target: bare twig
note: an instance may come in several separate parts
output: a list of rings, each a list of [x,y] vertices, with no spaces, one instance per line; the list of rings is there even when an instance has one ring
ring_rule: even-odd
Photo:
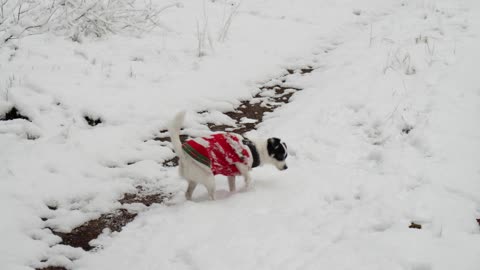
[[[371,24],[370,27],[370,35],[369,44],[369,48],[371,48],[373,40],[373,24]]]
[[[197,55],[198,57],[202,57],[203,55],[203,43],[202,36],[200,30],[200,28],[198,20],[197,20],[196,24],[197,28],[197,39],[198,43],[197,50],[198,51]]]
[[[3,21],[5,17],[4,12],[4,8],[7,3],[10,0],[0,0],[0,16],[2,19]]]
[[[5,43],[12,39],[16,39],[21,37],[23,34],[29,30],[38,28],[42,28],[44,26],[50,21],[54,14],[55,14],[56,10],[54,10],[44,22],[36,25],[33,25],[25,27],[18,35],[11,34],[5,38],[4,37],[3,43]],[[31,35],[34,33],[30,34]]]
[[[76,22],[77,21],[88,14],[91,10],[97,6],[98,2],[96,2],[79,15],[77,18],[73,19],[73,22]]]
[[[17,24],[20,20],[21,9],[23,4],[23,1],[20,1],[18,5],[18,9],[17,22]]]
[[[235,6],[230,13],[226,21],[225,21],[222,29],[218,40],[221,42],[225,41],[227,34],[232,22],[233,18],[238,12],[238,10],[242,2],[241,2]]]

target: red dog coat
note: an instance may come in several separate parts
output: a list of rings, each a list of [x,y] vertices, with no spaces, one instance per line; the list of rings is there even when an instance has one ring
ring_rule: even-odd
[[[242,163],[248,166],[251,166],[251,156],[248,147],[244,145],[238,137],[232,134],[226,133],[218,133],[210,136],[192,139],[187,140],[182,146],[183,151],[188,154],[197,161],[211,168],[214,175],[221,174],[227,176],[232,176],[239,175],[240,173],[234,163]]]

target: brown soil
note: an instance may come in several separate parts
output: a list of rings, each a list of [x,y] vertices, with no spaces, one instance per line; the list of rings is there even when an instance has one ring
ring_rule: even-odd
[[[23,115],[18,111],[16,107],[11,107],[13,108],[4,115],[0,115],[0,121],[6,121],[18,119],[23,119],[31,122],[31,121],[27,116]]]
[[[409,134],[412,129],[413,129],[413,126],[408,125],[402,128],[402,133],[407,134]]]
[[[34,269],[37,270],[67,270],[66,268],[58,266],[49,266],[47,267]]]
[[[84,116],[85,121],[91,126],[95,126],[101,124],[103,122],[101,118],[97,118],[88,116]]]
[[[412,221],[409,227],[409,228],[418,229],[422,229],[422,226],[419,224],[413,222]]]
[[[153,138],[153,140],[163,142],[171,142],[171,139],[169,135],[168,134],[168,130],[165,129],[160,131],[160,135],[157,136]],[[165,167],[174,167],[178,165],[178,157],[176,156],[172,158],[164,161],[162,164]],[[180,135],[180,139],[182,143],[190,137],[187,135]]]
[[[102,232],[105,228],[109,228],[111,231],[115,231],[117,232],[121,231],[123,226],[124,226],[133,220],[137,214],[128,212],[126,209],[120,209],[111,213],[107,213],[102,215],[98,218],[87,222],[67,233],[52,231],[55,235],[59,236],[62,240],[60,244],[64,245],[68,245],[74,247],[79,247],[87,251],[92,250],[94,247],[88,244],[90,241],[97,238]]]
[[[49,209],[54,211],[58,209],[59,208],[55,205],[47,205],[48,209]]]
[[[162,164],[164,167],[176,167],[178,164],[179,160],[178,156],[176,156],[172,158],[164,161]]]
[[[235,121],[236,125],[237,126],[233,127],[222,125],[216,125],[211,123],[207,124],[210,130],[217,132],[218,131],[225,131],[234,132],[239,134],[243,134],[249,131],[256,129],[256,126],[263,121],[265,113],[273,112],[277,108],[290,102],[290,98],[296,91],[300,91],[301,89],[278,84],[273,86],[264,86],[260,88],[260,92],[255,95],[252,100],[242,101],[240,105],[233,111],[224,113]],[[257,120],[252,123],[241,123],[242,118]],[[264,96],[265,91],[271,90],[275,91],[273,96]]]
[[[124,226],[130,222],[136,217],[137,213],[132,213],[127,210],[122,208],[110,213],[103,214],[98,218],[87,222],[67,233],[58,232],[53,230],[51,231],[56,235],[63,239],[60,244],[67,245],[74,247],[79,247],[87,251],[95,248],[88,244],[92,240],[97,238],[105,228],[109,228],[112,231],[121,231],[123,226]],[[149,206],[155,203],[162,203],[173,195],[172,193],[156,192],[150,193],[141,186],[137,186],[137,192],[133,193],[127,193],[118,201],[123,204],[140,203]]]
[[[126,193],[123,198],[118,201],[122,204],[126,204],[139,203],[149,206],[156,203],[159,204],[172,197],[174,195],[171,193],[157,192],[153,193],[149,193],[145,188],[141,186],[137,186],[137,192],[135,193]]]

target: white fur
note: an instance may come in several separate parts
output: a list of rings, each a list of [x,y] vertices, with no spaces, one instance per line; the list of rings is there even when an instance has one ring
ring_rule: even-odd
[[[188,181],[188,187],[185,196],[189,201],[192,197],[193,192],[198,183],[205,186],[208,192],[210,199],[215,200],[215,179],[210,167],[204,165],[198,162],[190,156],[185,154],[182,149],[182,144],[180,140],[180,132],[185,116],[185,112],[180,112],[173,119],[168,128],[173,146],[175,151],[179,157],[179,175]],[[256,147],[259,154],[260,166],[269,163],[281,170],[287,167],[285,161],[279,161],[269,156],[267,148],[267,140],[252,140]],[[235,164],[245,181],[245,186],[248,188],[251,182],[251,177],[249,172],[252,166],[248,166],[242,163],[237,163]],[[235,176],[228,176],[229,188],[231,192],[235,191]],[[235,133],[241,140],[243,137]]]

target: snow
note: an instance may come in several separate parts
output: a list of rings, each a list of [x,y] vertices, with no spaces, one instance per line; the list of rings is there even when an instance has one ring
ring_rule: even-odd
[[[480,82],[477,65],[480,60],[480,5],[475,1],[376,0],[354,1],[285,0],[241,1],[224,41],[219,41],[233,1],[185,1],[159,15],[163,26],[153,32],[139,37],[112,35],[101,39],[83,38],[80,44],[51,33],[25,37],[0,46],[0,113],[7,112],[13,105],[31,120],[0,121],[0,230],[0,269],[30,269],[57,264],[72,269],[398,269],[404,270],[478,269],[480,262],[480,229],[476,221],[480,216],[480,126]],[[219,112],[229,111],[256,93],[261,85],[275,85],[287,69],[309,66],[317,68],[309,74],[290,75],[286,84],[303,89],[293,95],[290,103],[265,116],[258,130],[248,134],[254,137],[279,137],[289,145],[288,170],[281,172],[270,166],[252,170],[253,187],[229,194],[226,178],[217,177],[217,201],[210,201],[203,187],[196,188],[193,201],[185,201],[183,194],[186,187],[174,168],[163,168],[162,162],[175,156],[170,149],[153,140],[179,110],[188,109],[185,133],[198,136],[208,133],[204,123],[233,124],[232,120]],[[148,207],[130,206],[140,214],[119,233],[105,231],[94,243],[98,250],[90,252],[56,244],[61,241],[45,227],[66,232],[93,218],[120,207],[119,199],[140,184],[155,189],[165,189],[176,194],[167,204]],[[203,49],[204,56],[198,57],[197,22],[210,36]],[[85,115],[103,120],[98,126],[88,126]],[[423,225],[421,230],[407,228],[411,222]],[[193,114],[208,109],[209,113]]]

